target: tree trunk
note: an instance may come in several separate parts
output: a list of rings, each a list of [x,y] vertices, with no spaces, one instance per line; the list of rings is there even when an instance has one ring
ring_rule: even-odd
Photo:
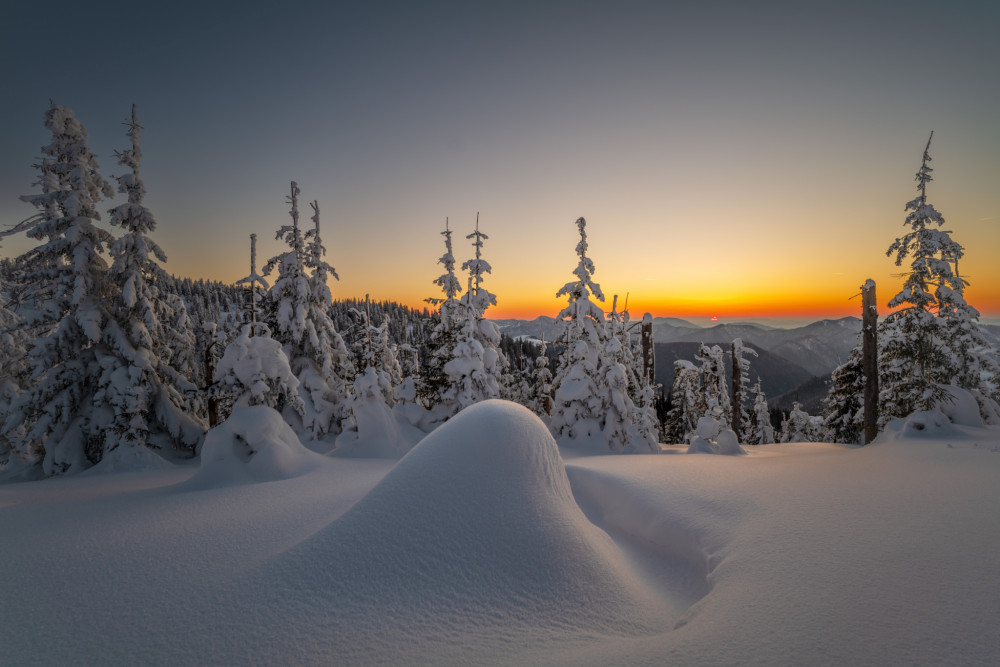
[[[647,312],[643,317],[641,328],[641,344],[643,359],[643,374],[649,386],[655,386],[655,352],[653,336],[652,316]]]
[[[870,444],[877,435],[879,389],[877,355],[877,322],[878,318],[875,281],[868,279],[862,289],[863,322],[862,335],[862,368],[865,379],[864,396],[864,444]]]
[[[214,375],[214,361],[212,353],[212,349],[216,343],[212,343],[206,347],[204,361],[206,386],[208,390],[206,400],[207,404],[209,427],[212,428],[219,424],[218,401],[211,391]]]

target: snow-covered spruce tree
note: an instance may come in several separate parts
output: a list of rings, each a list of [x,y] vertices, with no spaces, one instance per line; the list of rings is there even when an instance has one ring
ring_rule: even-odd
[[[387,321],[377,326],[371,323],[370,309],[366,308],[364,312],[354,311],[360,321],[360,332],[354,345],[356,364],[359,371],[354,381],[352,394],[348,400],[349,413],[343,432],[337,439],[338,447],[361,440],[370,441],[374,440],[383,441],[393,445],[399,437],[399,428],[392,411],[395,400],[393,388],[402,381],[401,372],[395,352],[389,341]],[[394,446],[389,450],[396,451]]]
[[[431,422],[436,423],[443,422],[458,412],[461,408],[457,400],[456,392],[445,369],[446,365],[455,358],[455,348],[458,342],[458,333],[466,316],[465,307],[458,297],[462,290],[455,272],[455,261],[450,230],[446,218],[446,229],[441,233],[445,238],[445,252],[437,262],[444,265],[445,272],[433,281],[443,292],[445,298],[427,298],[427,303],[438,307],[430,337],[428,353],[422,371],[418,388],[418,393],[426,408],[431,411]]]
[[[747,443],[751,433],[750,421],[747,406],[749,396],[750,382],[749,376],[750,364],[749,356],[757,357],[758,353],[752,348],[745,345],[741,338],[735,338],[732,343],[733,369],[732,426],[742,442]]]
[[[606,315],[610,338],[607,344],[608,354],[625,370],[627,422],[628,435],[627,440],[634,448],[658,452],[657,438],[659,426],[654,407],[655,391],[644,375],[637,367],[637,355],[628,329],[629,315],[627,308],[619,313],[617,309],[617,295],[615,295],[611,312]]]
[[[490,264],[482,259],[483,241],[489,238],[478,229],[478,214],[475,231],[465,238],[473,240],[474,258],[463,263],[462,269],[469,272],[469,286],[467,292],[460,300],[463,306],[456,334],[457,338],[452,358],[443,366],[451,386],[456,390],[455,394],[460,410],[480,401],[499,397],[505,368],[509,365],[499,349],[500,333],[496,324],[483,318],[486,310],[497,303],[496,296],[483,287],[484,276],[492,271]]]
[[[307,260],[324,272],[333,271],[318,255],[307,253],[304,236],[299,228],[298,185],[292,181],[288,200],[292,224],[280,226],[275,238],[287,242],[289,250],[270,259],[264,267],[263,274],[268,276],[277,266],[278,276],[269,292],[269,319],[274,338],[281,343],[294,373],[299,381],[299,392],[305,408],[303,412],[279,409],[299,435],[316,439],[339,432],[339,421],[343,417],[347,378],[339,375],[334,355],[339,353],[336,331],[325,304],[319,302],[325,295],[317,294],[306,272]]]
[[[752,389],[752,408],[750,412],[747,433],[745,437],[746,444],[753,445],[770,444],[775,442],[774,430],[770,420],[770,412],[761,385],[759,377]]]
[[[825,427],[834,443],[859,444],[863,439],[864,401],[865,377],[862,364],[862,349],[860,344],[851,350],[847,360],[833,371],[831,387],[824,401],[823,418]]]
[[[527,406],[537,415],[547,418],[550,412],[552,403],[552,374],[548,367],[548,361],[545,342],[543,338],[540,352],[534,362],[534,367],[532,375],[533,382],[531,386]]]
[[[676,360],[674,364],[674,380],[670,394],[671,404],[663,429],[663,440],[669,444],[678,444],[687,443],[691,434],[695,432],[698,421],[704,410],[704,398],[701,389],[701,374],[697,366],[687,360]]]
[[[274,409],[290,408],[301,413],[304,408],[298,390],[298,381],[292,371],[287,357],[280,343],[272,339],[266,323],[245,324],[235,340],[227,346],[215,372],[215,383],[225,393],[229,395],[234,406],[264,405]]]
[[[778,440],[783,443],[796,442],[818,442],[826,440],[822,417],[812,417],[802,409],[802,405],[798,402],[794,402],[793,407],[787,418],[782,422],[780,434]]]
[[[311,217],[313,228],[304,234],[307,245],[306,265],[311,271],[310,280],[310,317],[319,342],[313,349],[314,359],[321,383],[315,382],[300,373],[299,377],[305,388],[313,393],[315,401],[331,405],[329,414],[322,418],[314,420],[314,433],[318,438],[325,432],[336,433],[348,412],[347,402],[351,393],[351,378],[356,375],[356,368],[346,343],[330,315],[332,297],[328,282],[329,277],[339,281],[339,276],[333,266],[326,261],[327,250],[323,243],[320,230],[320,211],[317,200],[310,203],[313,213]],[[330,428],[327,432],[328,417]],[[318,392],[323,392],[322,400]]]
[[[34,340],[29,353],[31,387],[15,400],[2,428],[6,434],[23,425],[26,433],[16,447],[21,458],[40,454],[43,473],[49,475],[82,470],[101,460],[104,452],[102,428],[109,421],[106,412],[96,413],[94,402],[107,354],[99,348],[107,322],[104,247],[115,239],[92,223],[100,217],[96,203],[114,193],[110,185],[99,175],[96,157],[89,149],[86,130],[69,109],[53,103],[46,114],[46,126],[52,133],[52,142],[44,147],[37,184],[41,192],[20,198],[38,208],[38,213],[15,227],[41,243],[20,257],[25,283],[34,286],[32,297],[35,314],[27,324],[46,332]]]
[[[555,295],[568,297],[568,304],[559,314],[558,319],[563,322],[563,330],[558,341],[564,347],[553,382],[554,396],[550,428],[557,439],[568,446],[594,450],[629,451],[650,451],[645,443],[630,442],[632,407],[628,394],[626,369],[615,359],[621,345],[608,333],[603,310],[591,300],[591,295],[603,302],[604,298],[599,285],[593,281],[594,264],[587,254],[586,220],[582,217],[575,221],[581,237],[575,249],[580,260],[573,272],[578,279],[564,285]]]
[[[160,293],[156,282],[166,277],[159,263],[167,260],[165,253],[148,235],[157,227],[152,213],[144,205],[145,186],[140,174],[142,156],[139,140],[141,130],[133,104],[131,120],[126,122],[132,147],[115,153],[119,163],[131,172],[117,178],[119,192],[127,196],[126,202],[110,211],[109,225],[123,228],[125,234],[111,244],[109,252],[113,261],[106,278],[112,283],[111,317],[103,337],[110,354],[116,357],[116,363],[102,363],[103,372],[100,378],[97,404],[110,407],[113,417],[105,432],[104,451],[109,452],[120,446],[179,447],[195,451],[206,430],[185,408],[184,392],[194,391],[194,385],[171,365],[171,343],[178,343],[176,328],[185,320]]]
[[[906,204],[907,217],[904,223],[911,230],[893,242],[887,251],[899,267],[905,259],[910,258],[910,268],[902,289],[888,304],[896,309],[883,320],[879,333],[880,427],[893,417],[903,417],[916,410],[929,410],[951,398],[946,385],[954,383],[976,395],[983,417],[992,418],[995,406],[989,398],[1000,372],[991,356],[983,351],[990,349],[978,326],[978,312],[964,301],[964,289],[968,283],[958,274],[958,262],[964,254],[963,247],[951,239],[950,232],[935,228],[944,225],[944,218],[927,200],[927,184],[932,181],[929,150],[932,132],[915,178],[919,196]]]
[[[698,406],[704,411],[697,417],[712,417],[720,423],[720,429],[726,429],[730,427],[731,405],[728,386],[725,371],[725,354],[721,347],[714,345],[710,346],[701,344],[695,358],[699,363],[699,368],[701,376],[702,400]]]

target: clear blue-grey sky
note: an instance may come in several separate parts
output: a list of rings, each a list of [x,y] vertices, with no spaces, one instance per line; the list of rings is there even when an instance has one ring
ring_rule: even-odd
[[[143,173],[171,273],[232,281],[247,274],[248,235],[258,233],[261,259],[277,252],[273,231],[287,220],[287,181],[298,180],[304,200],[319,199],[331,262],[342,276],[334,294],[395,299],[415,305],[433,292],[445,216],[455,228],[458,261],[472,253],[464,238],[480,211],[501,315],[555,314],[554,292],[572,276],[577,216],[587,216],[598,280],[609,294],[630,292],[639,309],[680,316],[840,315],[857,309],[848,299],[868,276],[878,279],[886,302],[896,269],[883,252],[902,230],[903,204],[915,195],[913,179],[929,130],[936,130],[931,198],[966,249],[971,301],[987,314],[1000,315],[1000,120],[1000,2],[605,2],[536,0],[532,2],[116,3],[12,2],[0,8],[0,225],[16,223],[33,212],[16,197],[32,191],[34,159],[48,139],[42,120],[50,98],[73,109],[86,126],[106,177],[122,173],[111,152],[126,145],[122,122],[135,102],[145,129]],[[25,250],[27,240],[6,239],[1,254]]]

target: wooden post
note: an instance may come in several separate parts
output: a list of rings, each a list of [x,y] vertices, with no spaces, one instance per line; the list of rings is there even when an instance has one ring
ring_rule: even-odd
[[[207,404],[209,427],[212,428],[219,424],[218,400],[212,391],[213,382],[215,367],[213,353],[213,349],[217,343],[214,339],[214,329],[210,334],[213,339],[206,347],[204,357],[205,379],[206,385],[208,392],[206,400]]]
[[[864,444],[870,444],[877,435],[879,389],[877,354],[877,322],[878,318],[876,294],[876,283],[869,278],[862,288],[862,304],[863,310],[862,325],[862,368],[865,379],[864,396]]]
[[[641,329],[641,344],[643,359],[643,373],[649,386],[655,386],[655,350],[654,346],[652,317],[650,313],[645,313],[642,320]]]
[[[743,396],[742,375],[740,365],[740,361],[736,346],[735,340],[731,345],[732,355],[732,412],[731,427],[733,431],[739,437],[742,431],[741,424]]]

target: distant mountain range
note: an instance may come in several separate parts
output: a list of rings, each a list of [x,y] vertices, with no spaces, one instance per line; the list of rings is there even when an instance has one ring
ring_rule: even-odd
[[[780,329],[754,323],[722,324],[711,327],[700,327],[679,318],[653,318],[654,342],[659,343],[703,343],[727,346],[736,338],[740,338],[746,343],[783,359],[804,370],[811,376],[828,375],[846,359],[851,349],[856,346],[861,327],[859,318],[848,317],[836,320],[823,320],[798,328]],[[561,326],[553,317],[540,317],[533,320],[496,320],[502,331],[513,337],[521,336],[552,341],[560,334]],[[690,356],[680,358],[693,359],[693,351]]]

